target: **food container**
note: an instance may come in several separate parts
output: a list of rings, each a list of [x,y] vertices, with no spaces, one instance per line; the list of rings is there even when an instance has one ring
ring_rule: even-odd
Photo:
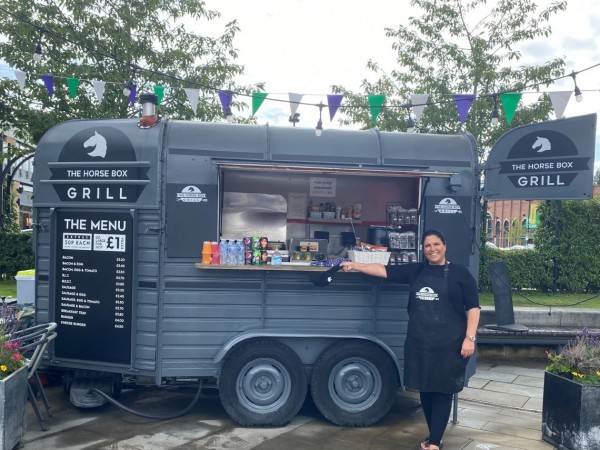
[[[322,217],[325,219],[334,219],[335,217],[335,212],[332,212],[326,211],[322,213]]]
[[[354,262],[369,263],[378,263],[386,265],[388,264],[390,258],[391,252],[369,251],[365,251],[349,250],[348,253],[349,258]]]

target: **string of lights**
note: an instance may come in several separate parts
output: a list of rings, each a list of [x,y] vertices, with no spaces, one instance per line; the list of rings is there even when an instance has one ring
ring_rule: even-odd
[[[91,53],[129,67],[131,71],[130,77],[124,82],[117,82],[107,81],[103,83],[123,86],[123,95],[130,97],[135,84],[135,78],[137,74],[142,72],[169,80],[173,83],[184,85],[215,92],[220,98],[226,120],[233,121],[233,115],[230,107],[233,96],[251,98],[253,102],[258,99],[260,103],[265,100],[276,102],[293,104],[295,108],[301,105],[319,108],[319,118],[316,129],[316,135],[322,134],[322,110],[326,105],[322,101],[318,103],[306,102],[300,100],[306,96],[316,96],[320,94],[303,94],[293,101],[275,97],[276,93],[255,92],[251,94],[220,89],[214,86],[204,84],[192,80],[188,80],[130,62],[122,60],[113,55],[70,39],[46,27],[38,25],[1,7],[0,12],[10,16],[34,28],[39,33],[32,57],[36,63],[41,63],[44,55],[42,43],[44,38],[52,37],[57,38]],[[560,80],[568,78],[573,78],[575,98],[577,102],[583,101],[583,92],[596,90],[583,90],[578,86],[576,78],[580,73],[599,67],[600,63],[596,63],[586,68],[529,85],[523,86],[519,89],[508,89],[498,92],[467,95],[459,99],[457,94],[435,94],[439,98],[435,100],[429,98],[424,102],[405,102],[384,104],[386,96],[376,96],[382,98],[381,106],[372,104],[369,97],[369,104],[343,104],[344,108],[373,108],[378,109],[376,113],[372,113],[374,121],[379,110],[384,107],[388,109],[405,109],[407,113],[407,132],[415,132],[415,122],[412,111],[417,107],[448,104],[448,103],[469,102],[469,107],[474,100],[490,98],[494,101],[490,118],[493,125],[497,124],[499,119],[498,100],[505,94],[534,94],[551,93],[547,91],[528,91],[540,85],[548,85]],[[290,114],[290,121],[295,125],[298,121],[299,112]],[[79,81],[94,82],[95,80],[78,79]],[[55,76],[59,79],[68,79],[69,77]],[[452,99],[445,99],[451,95]],[[43,74],[32,74],[39,76]]]

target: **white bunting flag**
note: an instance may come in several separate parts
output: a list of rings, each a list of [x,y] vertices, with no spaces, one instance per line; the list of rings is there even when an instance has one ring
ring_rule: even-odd
[[[293,93],[289,93],[290,109],[290,115],[292,116],[296,113],[300,103],[303,97],[303,94]]]
[[[426,105],[429,95],[430,94],[412,94],[410,95],[412,106],[413,104],[412,110],[414,114],[415,120],[419,120],[422,115]]]
[[[105,88],[105,82],[103,81],[96,80],[92,80],[92,84],[96,94],[99,103],[101,103],[102,102]]]
[[[573,92],[574,91],[554,91],[548,93],[554,109],[555,111],[556,118],[559,119],[563,118],[566,107],[568,103]]]
[[[196,113],[197,107],[199,99],[199,90],[197,89],[185,88],[184,90],[187,96],[189,102],[194,113],[195,115]]]
[[[19,70],[15,70],[15,75],[19,86],[21,90],[24,90],[25,81],[26,75],[25,73]]]

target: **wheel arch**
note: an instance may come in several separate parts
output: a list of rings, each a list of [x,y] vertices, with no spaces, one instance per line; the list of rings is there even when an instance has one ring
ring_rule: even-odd
[[[248,331],[239,334],[227,341],[215,356],[212,362],[219,366],[229,353],[242,344],[250,340],[268,338],[276,340],[290,347],[300,358],[306,366],[312,366],[320,354],[327,348],[334,343],[341,340],[357,340],[368,341],[382,348],[388,355],[391,359],[396,369],[396,372],[400,386],[404,389],[402,373],[402,368],[396,355],[388,344],[376,337],[371,335],[358,333],[354,334],[340,333],[328,331],[305,333],[292,333],[284,331]]]

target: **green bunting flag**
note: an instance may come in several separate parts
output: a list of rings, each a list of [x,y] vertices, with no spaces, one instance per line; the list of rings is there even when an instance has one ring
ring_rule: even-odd
[[[158,85],[154,85],[153,90],[154,88],[154,93],[156,94],[158,98],[158,102],[157,105],[160,106],[164,95],[164,86]]]
[[[385,101],[385,95],[368,95],[368,101],[370,108],[372,123],[375,124],[377,119],[377,117],[380,112]]]
[[[252,114],[255,115],[257,111],[260,107],[268,95],[268,93],[262,92],[253,92],[252,95]]]
[[[505,113],[507,123],[510,125],[513,118],[515,112],[522,96],[522,93],[504,93],[500,95],[501,102]]]
[[[71,98],[75,98],[77,97],[77,93],[80,80],[76,78],[67,78],[67,82],[70,95]]]

